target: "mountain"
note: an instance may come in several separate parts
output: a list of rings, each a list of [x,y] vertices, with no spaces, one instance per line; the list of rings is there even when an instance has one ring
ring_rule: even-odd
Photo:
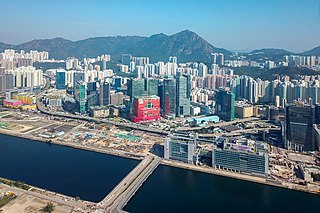
[[[123,53],[129,53],[135,56],[148,56],[152,62],[161,61],[167,61],[170,56],[177,56],[180,63],[181,62],[194,61],[211,62],[212,58],[211,54],[215,52],[222,53],[224,54],[227,60],[232,53],[233,52],[220,48],[216,48],[194,32],[187,30],[185,30],[172,35],[158,34],[148,37],[134,36],[120,36],[98,37],[81,40],[75,42],[61,38],[47,39],[39,39],[24,43],[13,47],[15,49],[28,51],[33,50],[44,51],[48,51],[50,55],[50,58],[63,59],[73,56],[81,59],[85,57],[95,57],[102,54],[110,54],[114,61],[120,60]],[[0,43],[0,52],[8,47],[4,44],[3,47]]]
[[[12,48],[13,45],[11,45],[0,42],[0,49],[2,53],[5,49],[9,49]]]
[[[311,55],[320,56],[320,46],[316,47],[308,51],[306,51],[300,54],[305,55]]]
[[[256,67],[237,67],[232,69],[234,69],[234,74],[239,75],[246,75],[250,76],[254,78],[259,78],[263,80],[274,80],[276,76],[288,76],[292,79],[296,79],[300,75],[305,75],[310,76],[319,74],[319,72],[309,68],[305,67],[279,67],[271,69],[268,69]]]
[[[281,58],[285,55],[288,55],[295,54],[291,52],[283,49],[267,48],[263,48],[265,49],[254,50],[246,54],[244,54],[248,59],[253,60],[263,59],[264,60],[277,60]]]

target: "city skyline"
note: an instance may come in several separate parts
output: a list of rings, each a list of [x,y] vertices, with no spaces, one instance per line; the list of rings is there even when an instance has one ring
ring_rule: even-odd
[[[65,2],[57,1],[40,4],[36,1],[12,1],[0,0],[0,4],[3,9],[0,18],[9,22],[0,36],[0,41],[6,43],[15,45],[35,39],[41,39],[61,37],[75,41],[92,37],[126,35],[148,36],[159,33],[164,33],[168,35],[187,29],[194,31],[214,46],[240,52],[264,48],[282,48],[296,53],[309,50],[320,45],[318,38],[320,34],[319,22],[320,18],[320,0],[308,1],[308,4],[300,1],[263,1],[249,0],[241,3],[233,0],[223,2],[199,0],[195,8],[193,1],[155,1],[151,4],[147,1],[141,0],[132,2],[124,1],[96,1],[90,4],[84,1],[71,1]]]

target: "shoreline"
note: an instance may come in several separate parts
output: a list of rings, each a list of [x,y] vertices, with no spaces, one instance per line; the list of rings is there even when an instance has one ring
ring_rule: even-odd
[[[320,196],[320,193],[301,188],[291,187],[282,184],[275,181],[269,180],[266,178],[239,173],[230,172],[222,170],[214,169],[210,167],[202,167],[188,164],[176,161],[167,160],[165,159],[161,159],[161,165],[199,172],[207,174],[245,181],[279,188],[307,193]],[[112,155],[118,157],[127,158],[129,159],[140,160],[146,156],[140,155],[133,153],[129,153],[122,151],[107,150],[102,148],[97,148],[80,145],[72,143],[59,142],[55,140],[52,140],[52,144],[69,147],[75,149],[89,151],[103,154]],[[10,131],[11,130],[6,130],[0,129],[0,134],[6,135],[14,137],[27,139],[48,144],[47,139],[45,139],[31,135],[25,135],[20,133],[16,134]]]
[[[50,139],[46,139],[27,134],[17,133],[13,133],[12,131],[8,130],[0,129],[0,134],[6,135],[9,136],[31,140],[48,144],[52,144],[62,146],[64,146],[76,149],[81,150],[89,151],[99,153],[106,154],[118,157],[127,158],[135,160],[141,160],[144,156],[139,154],[131,153],[123,151],[117,150],[116,151],[109,149],[109,150],[98,147],[94,147],[86,146],[79,144],[63,142],[59,142],[56,138]],[[47,141],[50,140],[50,142]]]
[[[250,182],[258,184],[262,184],[265,185],[284,189],[297,191],[301,192],[320,196],[320,193],[318,193],[304,189],[300,188],[289,187],[280,183],[278,183],[275,181],[264,178],[257,176],[253,176],[245,174],[239,173],[230,172],[222,170],[215,169],[208,167],[201,167],[184,163],[180,162],[162,159],[160,164],[166,166],[174,167],[177,168],[199,172],[206,174],[224,177],[226,178],[235,179],[242,181]]]

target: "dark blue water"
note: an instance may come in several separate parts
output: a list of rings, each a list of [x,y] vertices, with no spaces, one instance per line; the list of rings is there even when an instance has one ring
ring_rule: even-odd
[[[75,197],[78,196],[82,199],[97,202],[103,199],[139,162],[134,160],[128,159],[97,153],[65,147],[57,145],[53,145],[4,135],[0,135],[0,177],[17,180],[52,191]]]
[[[320,212],[320,196],[238,180],[165,166],[159,166],[129,202],[124,210],[135,213],[153,212],[157,213],[184,212],[247,212],[262,213],[279,212],[284,213],[288,212],[293,213],[297,212],[301,213],[308,212],[316,213]],[[8,136],[0,135],[0,177],[18,180],[53,191],[73,196],[78,196],[83,199],[98,202],[132,169],[137,165],[138,161],[131,160],[107,155],[65,147],[37,142]]]
[[[305,193],[238,180],[191,171],[164,166],[159,166],[149,178],[142,186],[134,197],[129,202],[124,210],[134,213],[160,213],[193,212],[219,212],[223,213],[230,212],[234,213],[238,212],[253,213],[274,213],[278,212],[285,213],[305,213],[307,212],[320,213],[320,196]]]

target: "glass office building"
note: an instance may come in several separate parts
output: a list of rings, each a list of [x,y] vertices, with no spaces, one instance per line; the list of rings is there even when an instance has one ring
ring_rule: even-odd
[[[86,84],[82,81],[77,81],[76,84],[76,91],[75,96],[77,108],[79,113],[81,114],[85,114],[86,112],[87,97]]]
[[[286,136],[285,147],[288,149],[301,152],[306,151],[315,151],[315,138],[314,133],[313,126],[316,122],[316,111],[315,106],[305,105],[301,104],[299,105],[290,105],[286,107],[285,118],[285,132]]]
[[[59,90],[65,90],[66,88],[66,72],[64,70],[60,70],[56,72],[56,89]]]
[[[235,101],[235,97],[233,93],[231,91],[223,90],[218,90],[216,93],[216,109],[215,114],[219,116],[222,120],[227,121],[233,121],[235,117],[235,109],[234,105]]]
[[[135,96],[151,96],[158,95],[158,87],[159,81],[156,79],[133,79],[133,78],[128,81],[128,96],[130,96],[130,101],[133,102]]]
[[[190,114],[190,95],[191,91],[190,86],[190,76],[178,76],[176,80],[177,85],[176,86],[176,102],[177,100],[176,107],[176,116],[189,116]]]

